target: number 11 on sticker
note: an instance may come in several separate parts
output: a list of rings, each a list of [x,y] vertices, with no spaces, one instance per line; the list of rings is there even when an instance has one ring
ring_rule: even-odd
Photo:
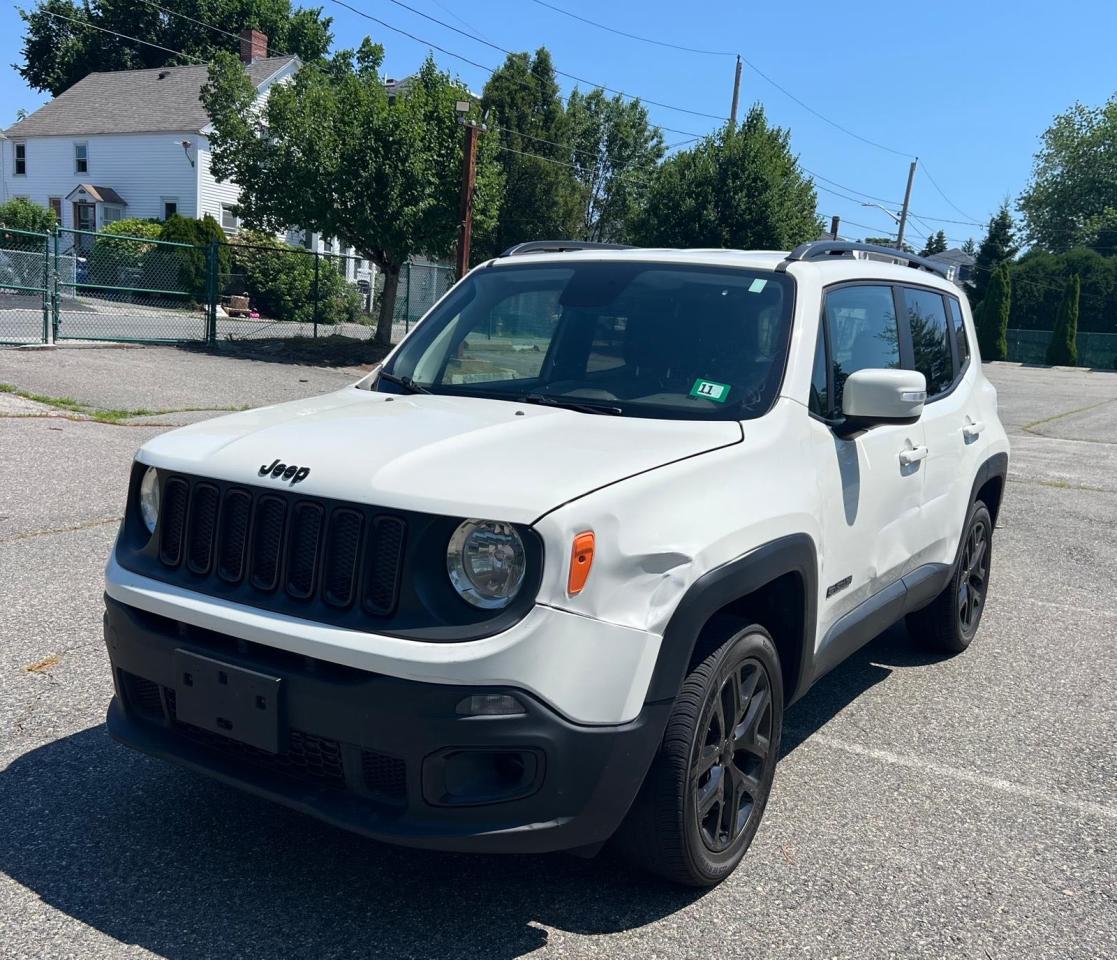
[[[731,390],[729,385],[703,379],[697,379],[691,389],[689,396],[693,398],[705,399],[720,403],[725,403]]]

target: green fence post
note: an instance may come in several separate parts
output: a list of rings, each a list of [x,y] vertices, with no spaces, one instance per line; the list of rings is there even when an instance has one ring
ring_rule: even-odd
[[[42,343],[47,344],[51,342],[49,294],[50,284],[50,238],[48,234],[43,236],[43,253],[42,298],[43,323],[42,332]]]
[[[52,342],[57,342],[60,324],[60,303],[59,280],[60,252],[60,234],[59,225],[55,224],[52,228],[53,242],[53,280],[51,292],[52,310]],[[74,280],[76,285],[76,262],[75,260],[75,275]],[[76,286],[73,295],[76,296]]]
[[[211,240],[208,245],[207,256],[206,292],[207,296],[206,313],[207,322],[206,339],[210,346],[215,346],[217,337],[217,317],[216,313],[219,287],[218,266],[219,261],[217,240]]]
[[[320,255],[317,249],[314,253],[314,274],[313,287],[314,291],[313,296],[313,334],[314,338],[318,338],[319,308],[319,284],[320,262]]]
[[[405,304],[405,335],[409,330],[410,317],[411,273],[411,264],[409,260],[406,264],[406,281]]]

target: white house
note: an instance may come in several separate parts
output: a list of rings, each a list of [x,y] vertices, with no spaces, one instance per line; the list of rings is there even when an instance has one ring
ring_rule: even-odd
[[[175,213],[198,218],[210,213],[230,233],[238,228],[233,209],[240,191],[235,183],[215,181],[210,169],[209,120],[199,96],[208,74],[206,65],[91,73],[44,106],[5,131],[5,141],[0,139],[3,199],[24,197],[54,210],[62,226],[93,231],[124,217],[164,219]],[[294,75],[301,63],[295,56],[266,57],[266,36],[256,31],[246,31],[240,46],[248,73],[263,98],[272,85]]]

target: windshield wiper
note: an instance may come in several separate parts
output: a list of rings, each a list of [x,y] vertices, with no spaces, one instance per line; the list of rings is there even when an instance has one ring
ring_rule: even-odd
[[[571,397],[536,394],[528,394],[514,398],[518,402],[522,402],[559,407],[589,414],[622,415],[622,408],[613,405],[599,404]]]
[[[378,379],[384,379],[391,383],[401,386],[409,393],[418,394],[432,394],[431,390],[417,383],[410,376],[398,376],[392,373],[381,370],[378,375]]]

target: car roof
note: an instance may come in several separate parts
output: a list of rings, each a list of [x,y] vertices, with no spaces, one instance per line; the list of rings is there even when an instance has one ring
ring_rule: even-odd
[[[733,267],[769,271],[774,271],[781,267],[793,275],[812,278],[822,285],[854,280],[915,284],[934,287],[957,295],[959,291],[956,285],[939,274],[886,260],[847,256],[831,256],[808,260],[789,260],[787,251],[718,249],[710,248],[611,248],[602,247],[579,250],[533,252],[495,258],[486,265],[501,268],[517,266],[595,261],[667,263]]]

